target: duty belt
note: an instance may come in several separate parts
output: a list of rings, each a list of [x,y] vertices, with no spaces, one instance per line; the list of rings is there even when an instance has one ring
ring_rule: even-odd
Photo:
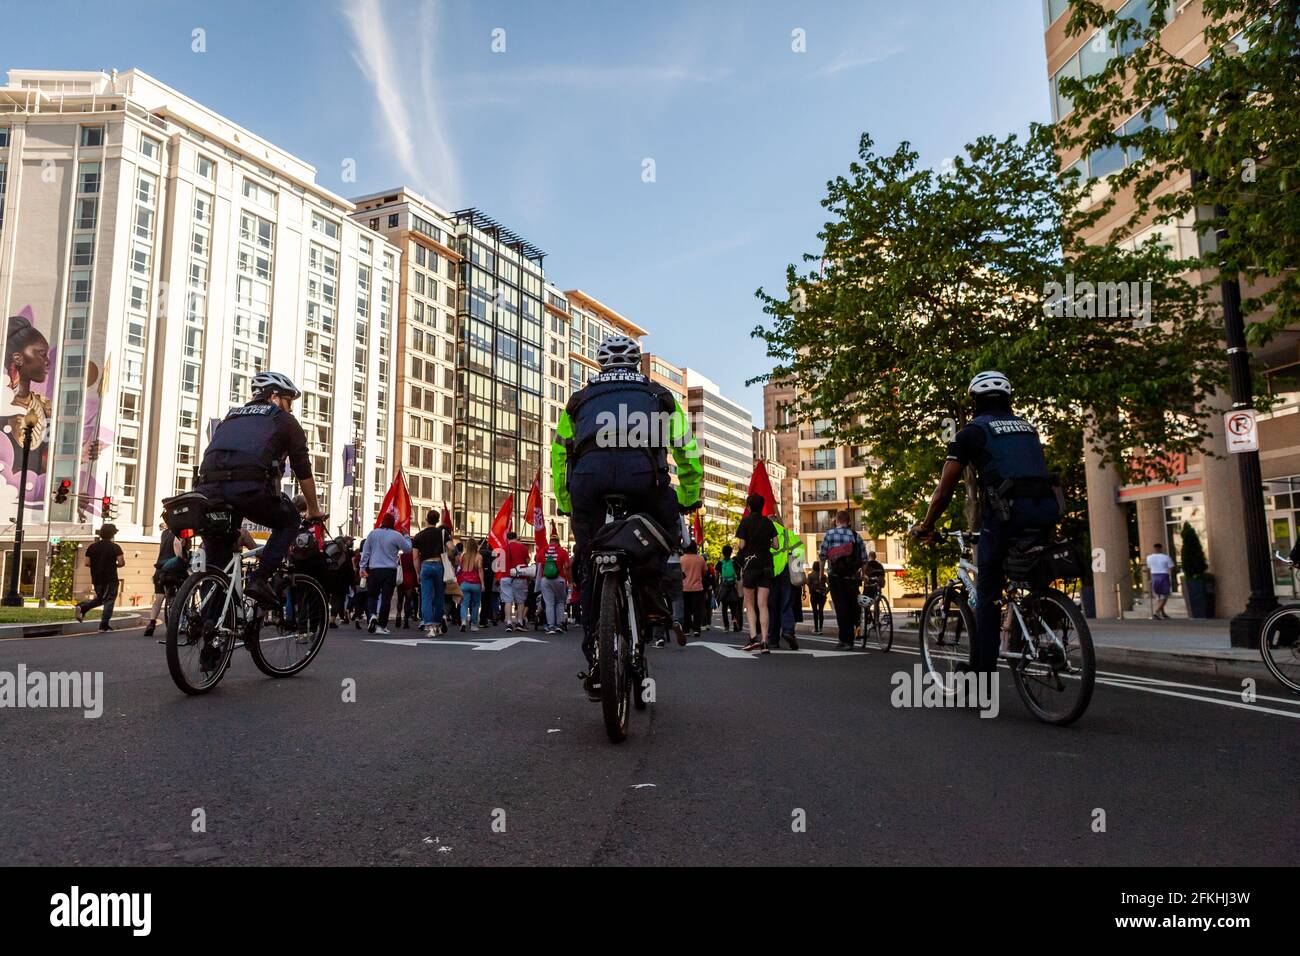
[[[201,472],[199,478],[200,483],[219,483],[237,481],[250,481],[273,482],[274,473],[267,468],[251,467],[228,469],[217,469]]]

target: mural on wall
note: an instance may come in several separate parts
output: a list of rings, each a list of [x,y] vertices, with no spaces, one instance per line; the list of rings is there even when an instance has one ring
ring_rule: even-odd
[[[109,355],[102,370],[93,362],[87,362],[85,415],[80,454],[80,470],[76,487],[85,496],[80,499],[79,511],[83,514],[96,515],[100,514],[102,496],[114,493],[107,489],[107,477],[102,485],[97,474],[105,474],[105,470],[98,464],[101,451],[112,446],[113,431],[102,424],[104,405],[104,395],[112,359]]]
[[[4,361],[9,394],[3,398],[3,437],[0,441],[0,516],[15,517],[21,479],[24,419],[30,412],[34,422],[31,438],[26,487],[23,491],[27,509],[43,512],[50,441],[52,437],[51,415],[53,382],[50,371],[53,356],[45,333],[36,326],[31,306],[26,306],[17,314],[8,318]]]

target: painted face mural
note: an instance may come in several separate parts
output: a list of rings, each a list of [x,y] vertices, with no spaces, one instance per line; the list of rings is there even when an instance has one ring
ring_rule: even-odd
[[[23,434],[26,420],[32,421],[32,428],[25,495],[27,508],[43,508],[51,422],[51,350],[45,333],[36,327],[31,307],[27,306],[7,321],[4,358],[8,392],[3,399],[3,439],[0,444],[0,512],[14,513],[21,480]]]

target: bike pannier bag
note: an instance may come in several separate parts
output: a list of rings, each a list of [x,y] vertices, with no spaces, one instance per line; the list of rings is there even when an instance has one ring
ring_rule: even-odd
[[[214,501],[200,492],[188,492],[163,500],[163,520],[167,527],[181,538],[189,538],[197,534],[223,533],[231,530],[233,515],[228,505],[220,501]]]
[[[638,513],[624,520],[607,523],[598,528],[592,538],[592,551],[618,550],[627,553],[630,568],[634,570],[658,569],[672,552],[666,536],[658,524],[649,515]]]

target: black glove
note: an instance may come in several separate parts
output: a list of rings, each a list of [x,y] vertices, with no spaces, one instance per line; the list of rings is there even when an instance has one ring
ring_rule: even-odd
[[[702,508],[702,500],[697,500],[697,501],[689,505],[684,506],[679,504],[679,513],[686,514]]]

